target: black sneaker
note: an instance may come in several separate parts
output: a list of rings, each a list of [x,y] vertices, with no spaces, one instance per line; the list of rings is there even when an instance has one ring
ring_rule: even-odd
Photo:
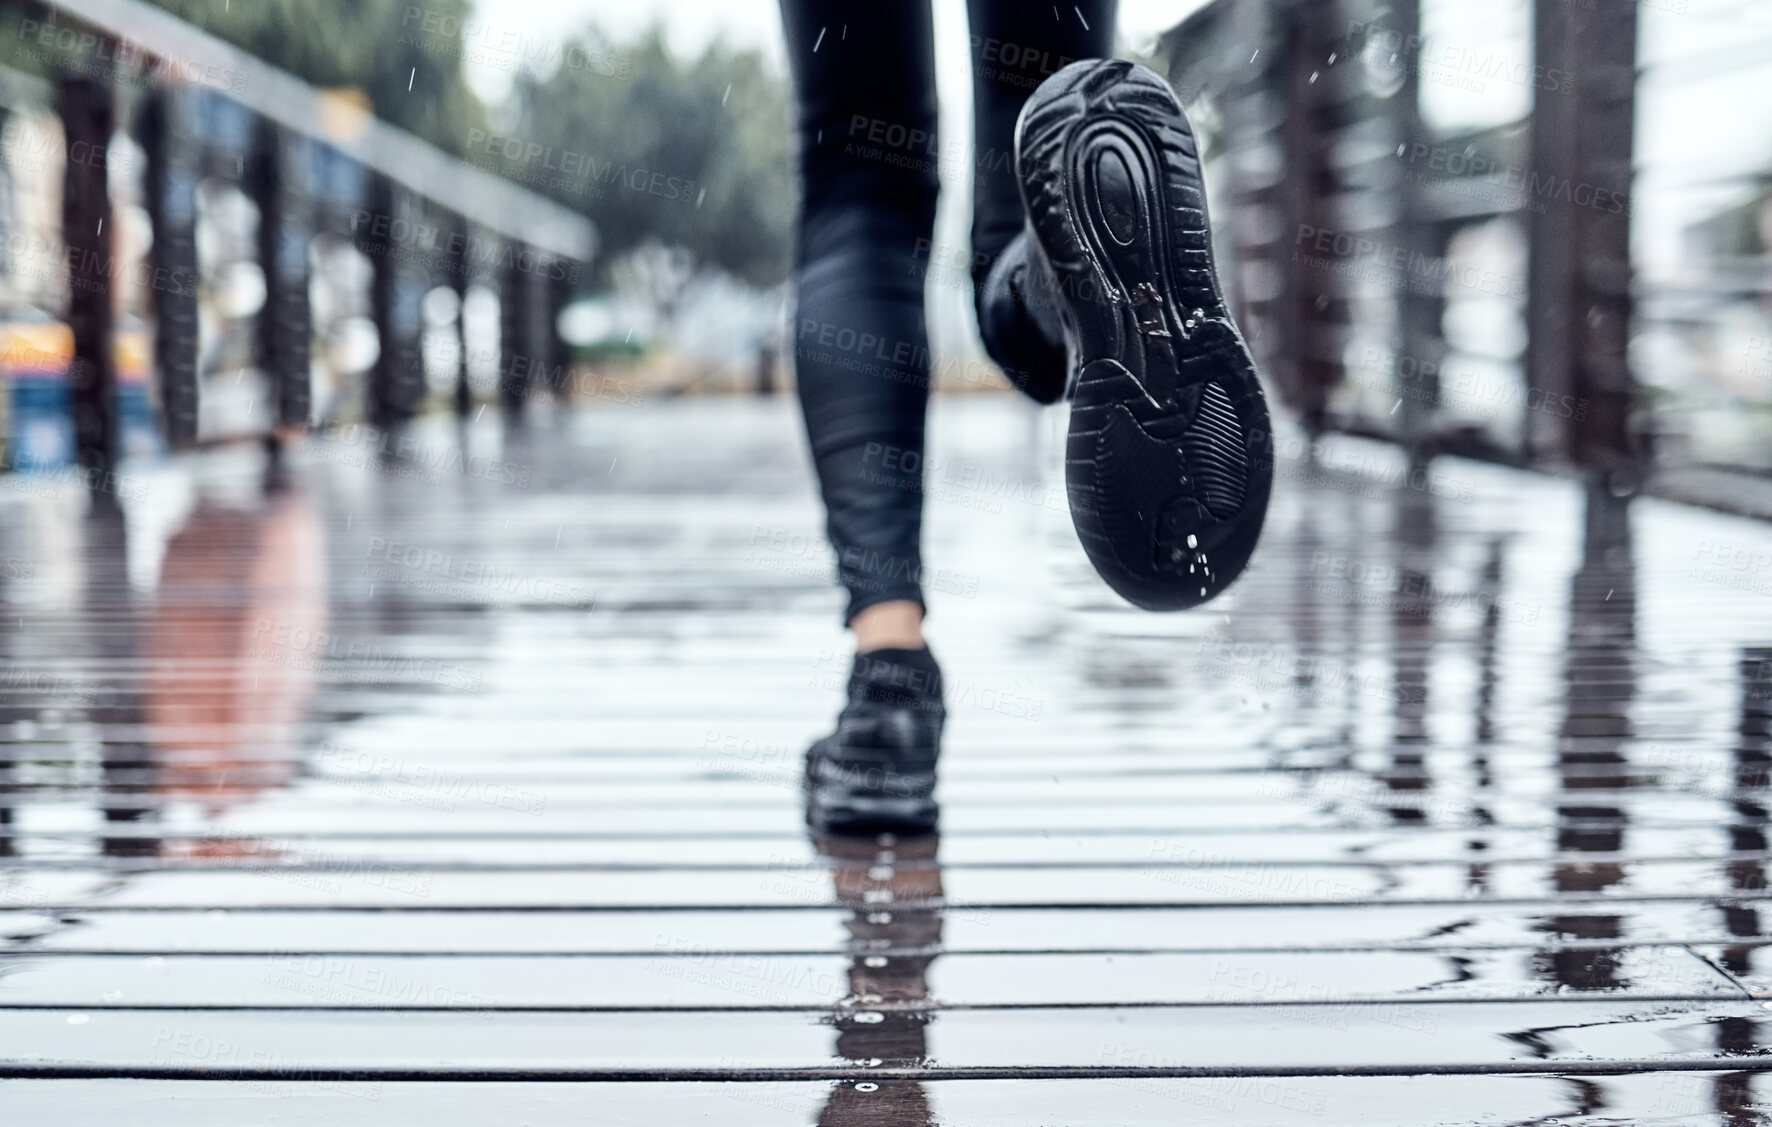
[[[1195,138],[1173,90],[1153,71],[1121,60],[1086,60],[1070,64],[1046,80],[1025,104],[1016,129],[1016,167],[1028,219],[1028,256],[1054,291],[1068,353],[1072,403],[1066,458],[1067,488],[1074,525],[1094,567],[1114,590],[1134,604],[1150,610],[1181,610],[1210,600],[1242,572],[1259,537],[1270,493],[1272,468],[1269,416],[1250,354],[1226,307],[1215,275]]]
[[[933,797],[941,732],[945,717],[940,669],[928,650],[891,649],[855,656],[848,684],[848,703],[839,717],[835,733],[814,743],[807,753],[805,776],[808,822],[820,832],[842,834],[875,833],[924,834],[936,829],[939,809]]]

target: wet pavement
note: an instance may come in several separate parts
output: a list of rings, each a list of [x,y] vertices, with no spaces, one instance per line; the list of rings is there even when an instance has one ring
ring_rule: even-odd
[[[1092,575],[1069,529],[1056,459],[1059,418],[984,396],[938,400],[932,433],[926,582],[951,715],[939,839],[815,840],[799,818],[798,756],[836,713],[848,658],[792,402],[688,400],[541,418],[526,434],[431,424],[403,448],[348,429],[315,440],[272,491],[250,451],[220,450],[129,478],[120,513],[88,513],[68,487],[17,476],[0,482],[0,1101],[16,1122],[1007,1124],[1772,1123],[1772,925],[1765,922],[1772,751],[1772,527],[1653,500],[1620,500],[1564,480],[1451,459],[1412,473],[1390,448],[1351,439],[1282,442],[1275,505],[1255,566],[1224,600],[1194,614],[1152,617],[1121,606]]]

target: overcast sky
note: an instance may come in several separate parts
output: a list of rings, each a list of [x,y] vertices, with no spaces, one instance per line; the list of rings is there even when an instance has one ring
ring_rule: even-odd
[[[663,26],[671,45],[682,54],[697,54],[714,39],[722,37],[732,45],[759,48],[780,65],[783,50],[778,0],[531,0],[519,7],[506,0],[475,0],[476,17],[502,29],[510,24],[527,37],[552,38],[573,33],[592,22],[618,40],[634,38],[656,23]],[[1139,45],[1175,24],[1205,0],[1120,0],[1120,34]],[[965,0],[934,0],[940,39],[965,36]],[[509,75],[496,69],[469,66],[469,79],[484,97],[495,101],[508,86]],[[956,79],[962,87],[966,78],[964,52],[959,53],[960,74],[942,73],[944,98]]]
[[[1652,181],[1727,180],[1713,187],[1689,192],[1639,191],[1635,204],[1638,249],[1647,261],[1677,260],[1681,253],[1680,232],[1692,218],[1738,202],[1753,190],[1740,178],[1772,163],[1772,142],[1754,108],[1772,103],[1772,0],[1644,0],[1640,5],[1640,63],[1646,70],[1637,107],[1637,162],[1640,175]],[[631,39],[658,23],[677,52],[694,55],[719,37],[736,46],[758,48],[780,67],[784,57],[777,0],[474,0],[477,17],[497,32],[516,31],[527,43],[569,37],[593,23],[617,40]],[[1526,0],[1428,0],[1423,13],[1423,32],[1463,58],[1530,63],[1530,11]],[[1489,81],[1474,90],[1453,82],[1423,82],[1422,111],[1431,126],[1450,131],[1512,120],[1530,111],[1532,91],[1524,84]],[[943,136],[969,141],[970,93],[964,0],[934,0]],[[1207,0],[1119,0],[1120,38],[1142,48]],[[496,102],[508,88],[509,72],[469,63],[468,78],[485,99]],[[943,214],[943,231],[951,236],[961,230],[961,215]],[[1724,106],[1746,112],[1718,112]]]

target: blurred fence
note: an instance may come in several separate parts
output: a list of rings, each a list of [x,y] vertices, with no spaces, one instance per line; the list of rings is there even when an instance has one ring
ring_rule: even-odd
[[[1422,456],[1448,450],[1525,463],[1572,465],[1632,490],[1644,480],[1713,504],[1772,511],[1752,474],[1772,472],[1772,269],[1772,124],[1753,108],[1772,104],[1772,10],[1747,0],[1513,0],[1474,5],[1445,0],[1215,0],[1164,37],[1158,51],[1206,135],[1226,283],[1266,369],[1308,427],[1370,433],[1402,441]]]
[[[532,383],[562,384],[564,356],[554,325],[594,250],[594,231],[583,217],[381,122],[347,93],[318,90],[138,0],[48,0],[24,5],[0,54],[0,142],[0,358],[9,376],[7,461],[17,469],[76,464],[95,482],[129,449],[259,436],[334,419],[363,419],[386,430],[438,399],[465,411],[485,397],[517,410]]]

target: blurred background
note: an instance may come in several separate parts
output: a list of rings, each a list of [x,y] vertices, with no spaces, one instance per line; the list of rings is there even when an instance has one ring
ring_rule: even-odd
[[[0,350],[6,465],[39,472],[308,425],[397,424],[427,411],[518,410],[538,387],[556,402],[779,391],[792,380],[782,343],[796,194],[780,16],[770,0],[575,0],[517,7],[464,0],[295,0],[274,6],[193,0],[6,1],[0,11]],[[1726,507],[1772,512],[1760,489],[1772,465],[1772,318],[1767,295],[1772,213],[1772,9],[1746,0],[1501,0],[1497,3],[1245,0],[1122,3],[1120,49],[1170,76],[1204,134],[1228,285],[1278,395],[1311,432],[1337,429],[1394,438],[1419,457],[1443,451],[1594,470],[1625,492],[1650,488]],[[962,0],[936,0],[943,133],[936,150],[944,187],[929,297],[938,386],[953,392],[1004,392],[971,327],[967,245],[969,69],[997,50],[968,39]]]

